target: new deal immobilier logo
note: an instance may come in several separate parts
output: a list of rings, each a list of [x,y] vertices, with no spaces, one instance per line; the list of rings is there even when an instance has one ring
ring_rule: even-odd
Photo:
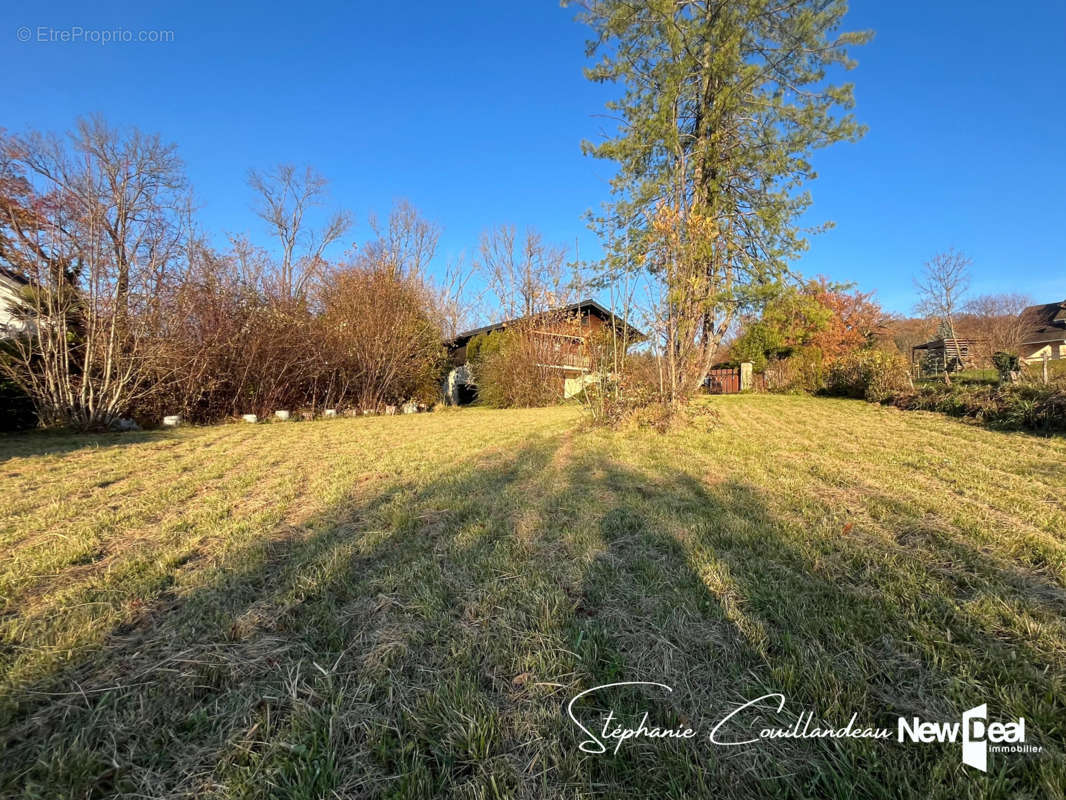
[[[648,687],[672,693],[671,687],[663,683],[648,681],[625,681],[596,686],[576,694],[566,706],[566,713],[584,736],[577,746],[581,752],[594,755],[619,752],[626,742],[695,740],[698,736],[697,729],[688,723],[664,727],[649,721],[650,711],[621,713],[611,708],[609,690],[619,687]],[[751,747],[770,740],[834,739],[839,740],[870,739],[888,742],[892,740],[892,727],[877,727],[858,722],[858,713],[854,713],[846,725],[815,722],[814,710],[803,710],[786,726],[756,726],[768,715],[781,715],[787,702],[784,693],[772,692],[735,707],[717,721],[706,737],[708,744],[721,747]],[[898,717],[897,738],[899,743],[961,743],[963,764],[987,773],[988,753],[1040,753],[1043,747],[1025,744],[1026,720],[1022,718],[1007,722],[989,722],[986,703],[963,712],[961,722],[924,721],[918,717]],[[592,708],[601,710],[600,722],[586,709],[574,709],[579,700],[596,694],[598,702]],[[608,713],[602,715],[604,705]]]
[[[982,704],[963,713],[961,723],[925,722],[914,716],[910,721],[901,716],[898,721],[898,741],[954,743],[961,738],[963,764],[986,772],[988,752],[1038,752],[1043,748],[1025,745],[1025,718],[1019,718],[1013,722],[987,722],[987,704]]]

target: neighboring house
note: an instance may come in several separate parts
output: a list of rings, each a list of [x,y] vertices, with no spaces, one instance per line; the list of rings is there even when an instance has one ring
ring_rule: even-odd
[[[1019,355],[1022,360],[1029,363],[1041,361],[1045,358],[1052,359],[1066,359],[1066,301],[1026,307],[1019,316],[1021,332],[1021,343]]]
[[[631,344],[645,339],[643,334],[594,300],[590,299],[530,316],[505,321],[461,333],[447,343],[451,368],[445,389],[447,400],[452,405],[466,404],[476,398],[476,383],[468,362],[467,346],[477,336],[520,326],[528,326],[537,340],[537,351],[544,354],[542,366],[548,368],[557,378],[559,395],[569,397],[580,392],[591,372],[591,365],[587,344],[590,336],[613,325],[618,335]]]
[[[0,338],[6,338],[16,335],[25,329],[25,322],[17,319],[13,312],[12,305],[18,301],[24,287],[30,282],[17,272],[8,268],[0,266]]]

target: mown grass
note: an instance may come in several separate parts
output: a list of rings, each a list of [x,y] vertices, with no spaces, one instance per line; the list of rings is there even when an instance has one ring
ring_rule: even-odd
[[[575,409],[463,412],[104,436],[22,436],[0,440],[0,671],[0,791],[26,797],[804,797],[1063,797],[1066,652],[1066,440],[988,431],[924,412],[902,412],[857,401],[771,396],[716,397],[718,428],[665,435],[588,430]],[[781,739],[733,749],[708,744],[709,728],[738,704],[770,692],[787,694],[786,714],[760,722],[785,727],[803,710],[840,727],[856,712],[860,723],[894,728],[898,715],[948,721],[984,702],[992,719],[1027,718],[1027,740],[1045,749],[1037,755],[990,754],[987,775],[962,766],[959,744]],[[649,712],[654,723],[697,727],[696,741],[627,743],[616,756],[584,754],[563,706],[579,691],[614,681],[657,681],[673,686],[672,694],[618,690],[581,705],[581,714]]]

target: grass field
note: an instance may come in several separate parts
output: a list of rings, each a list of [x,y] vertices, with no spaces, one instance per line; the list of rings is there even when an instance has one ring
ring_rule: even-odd
[[[1063,797],[1066,783],[1066,439],[994,432],[923,412],[903,412],[855,401],[773,396],[715,398],[722,422],[712,431],[658,435],[587,430],[577,409],[461,412],[98,436],[34,435],[0,439],[0,794],[30,797],[796,797]],[[990,754],[987,774],[962,765],[960,744],[895,742],[897,716],[950,722],[984,702],[992,721],[1025,716],[1027,742],[1045,748],[1038,754]],[[773,691],[787,695],[785,713],[760,722],[785,728],[807,709],[826,724],[889,727],[893,740],[775,739],[737,748],[711,745],[708,730],[737,705]],[[616,755],[586,755],[564,706],[583,689],[619,681],[660,681],[674,692],[620,687],[583,700],[577,710],[596,727],[607,710],[698,730],[695,740],[627,741]]]

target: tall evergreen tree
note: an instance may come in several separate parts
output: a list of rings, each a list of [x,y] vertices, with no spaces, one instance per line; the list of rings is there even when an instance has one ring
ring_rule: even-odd
[[[683,285],[666,286],[667,352],[691,352],[691,363],[677,367],[678,390],[691,391],[699,384],[734,316],[787,273],[788,265],[807,245],[797,218],[811,203],[803,184],[816,176],[809,161],[812,150],[843,140],[857,140],[864,131],[848,111],[854,105],[852,84],[833,85],[830,72],[854,67],[847,48],[869,41],[870,32],[837,33],[847,7],[843,0],[590,0],[580,4],[579,18],[595,32],[586,50],[596,61],[586,72],[591,81],[622,84],[625,92],[607,106],[618,118],[617,134],[597,144],[585,143],[586,153],[618,163],[612,186],[615,197],[601,221],[612,244],[607,269],[640,266],[662,277],[677,257],[661,251],[664,240],[683,243],[688,231],[706,227],[687,224],[690,216],[709,221],[713,231],[710,246],[694,248],[704,254],[698,281],[685,269]],[[665,207],[679,224],[676,237],[657,236]]]

